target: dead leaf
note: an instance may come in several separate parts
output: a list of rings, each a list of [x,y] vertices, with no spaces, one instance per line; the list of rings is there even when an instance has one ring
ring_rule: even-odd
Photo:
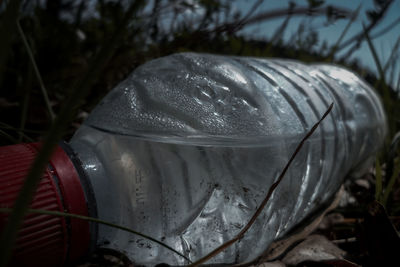
[[[293,249],[286,254],[282,261],[284,263],[288,265],[296,265],[302,262],[307,261],[319,261],[337,259],[343,259],[346,252],[342,250],[330,241],[324,236],[320,235],[311,235]]]

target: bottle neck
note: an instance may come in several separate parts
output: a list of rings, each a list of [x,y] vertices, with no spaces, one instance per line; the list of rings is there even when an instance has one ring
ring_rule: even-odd
[[[87,210],[88,217],[94,218],[98,218],[98,213],[96,197],[95,196],[92,185],[88,176],[83,168],[83,165],[81,160],[76,153],[68,143],[64,142],[60,142],[59,146],[60,146],[67,156],[73,165],[77,174],[84,194]],[[89,251],[94,251],[96,245],[98,233],[98,223],[89,222],[90,242],[89,247]]]
[[[98,144],[104,141],[104,136],[94,131],[87,131],[83,124],[68,144],[69,148],[73,150],[71,158],[75,158],[78,162],[76,163],[82,171],[83,176],[90,186],[84,191],[90,192],[89,196],[95,198],[96,207],[88,207],[89,209],[96,209],[96,218],[109,222],[120,224],[124,224],[124,215],[121,206],[121,186],[123,186],[118,178],[110,174],[110,166],[107,165],[113,160],[111,155],[104,155],[99,151]],[[120,230],[104,225],[98,225],[98,229],[96,229],[97,237],[97,246],[101,246],[110,243],[114,239],[116,234]]]

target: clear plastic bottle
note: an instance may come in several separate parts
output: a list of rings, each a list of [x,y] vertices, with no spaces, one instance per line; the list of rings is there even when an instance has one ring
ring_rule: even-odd
[[[386,119],[378,96],[368,85],[350,71],[333,65],[307,65],[291,60],[249,58],[190,53],[181,53],[153,60],[139,67],[103,99],[76,133],[68,145],[59,148],[50,162],[36,197],[38,207],[92,216],[127,227],[158,239],[195,261],[233,237],[246,225],[272,184],[279,175],[300,141],[333,102],[335,107],[305,144],[255,223],[242,239],[208,262],[226,264],[248,262],[260,256],[274,240],[282,237],[296,225],[330,199],[337,191],[348,173],[362,173],[383,142],[386,132]],[[57,241],[53,232],[49,232],[49,250],[54,248],[53,242],[61,242],[59,253],[48,265],[54,265],[64,259],[74,260],[90,247],[89,240],[98,247],[115,249],[125,254],[136,264],[152,266],[159,263],[183,266],[189,262],[165,248],[143,238],[108,226],[98,225],[98,232],[94,226],[75,219],[60,219]],[[33,158],[35,145],[0,148],[0,173],[15,173],[4,180],[0,174],[1,206],[7,206],[15,196],[15,186],[9,186],[15,179],[22,181],[24,173],[16,170],[30,168],[28,163],[19,163],[19,159],[28,154]],[[47,228],[33,234],[32,225],[25,223],[26,235],[21,238],[29,243],[33,235],[44,235]],[[38,227],[51,220],[41,215]],[[9,163],[12,154],[13,170],[5,166]],[[48,196],[51,188],[52,199],[44,201]]]
[[[137,69],[98,105],[69,143],[80,159],[93,187],[99,218],[129,227],[159,239],[194,261],[235,236],[248,221],[283,168],[299,142],[326,110],[332,101],[336,106],[304,146],[257,221],[241,241],[228,248],[207,263],[242,263],[254,259],[267,249],[271,242],[283,235],[337,192],[346,174],[352,171],[361,172],[383,142],[386,131],[386,119],[378,96],[367,84],[351,72],[333,65],[307,65],[288,60],[248,58],[189,53],[182,53],[150,61]],[[116,249],[128,255],[135,263],[151,265],[162,262],[174,265],[188,264],[185,260],[166,249],[145,239],[109,227],[99,226],[98,246]]]

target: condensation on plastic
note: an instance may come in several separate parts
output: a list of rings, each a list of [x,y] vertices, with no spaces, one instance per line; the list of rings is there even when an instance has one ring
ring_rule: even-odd
[[[281,237],[333,196],[340,186],[346,174],[352,171],[362,171],[365,164],[381,146],[386,132],[386,119],[378,96],[367,84],[350,71],[331,65],[307,65],[290,60],[235,57],[188,53],[181,53],[151,61],[138,68],[100,103],[71,140],[71,145],[78,154],[93,185],[100,217],[159,239],[194,261],[235,236],[244,227],[287,162],[298,143],[333,102],[333,110],[303,147],[264,210],[253,226],[241,240],[208,262],[229,264],[246,262],[256,258],[275,240]],[[168,250],[141,237],[100,225],[98,246],[120,250],[136,263],[150,265],[163,262],[173,265],[185,265],[186,261]]]

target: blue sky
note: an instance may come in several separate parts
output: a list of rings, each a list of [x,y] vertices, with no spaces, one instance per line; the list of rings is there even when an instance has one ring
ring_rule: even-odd
[[[375,8],[373,0],[327,0],[325,5],[332,5],[352,10],[356,10],[361,3],[360,14],[348,31],[343,41],[347,40],[362,29],[362,24],[369,24],[364,11]],[[324,39],[329,44],[334,44],[347,24],[348,20],[340,20],[329,26],[325,26],[326,18],[322,16],[312,20],[312,24],[319,34],[321,44]],[[400,35],[400,23],[399,23],[385,34],[373,41],[378,53],[381,62],[385,63],[391,53],[392,49]],[[250,26],[243,31],[243,34],[261,38],[271,37],[275,30],[283,22],[284,18],[270,19],[266,22]],[[377,71],[371,52],[365,40],[361,47],[352,57],[357,57],[363,65],[375,72]],[[395,0],[384,19],[371,33],[372,37],[377,32],[384,28],[400,16],[400,0]],[[267,11],[288,6],[289,0],[265,0],[261,6],[257,9],[256,14]],[[293,17],[285,33],[286,40],[296,32],[299,24],[305,17]],[[236,8],[245,12],[255,3],[255,0],[240,0],[231,2]],[[305,0],[292,1],[299,6],[307,6],[307,1]],[[400,71],[400,67],[397,65],[395,82],[396,81]]]

